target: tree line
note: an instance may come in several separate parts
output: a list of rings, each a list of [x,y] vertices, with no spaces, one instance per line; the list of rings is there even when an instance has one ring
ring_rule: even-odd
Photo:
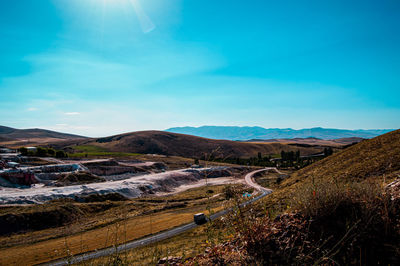
[[[68,155],[65,151],[61,150],[56,150],[52,148],[38,147],[37,146],[36,150],[29,150],[25,147],[21,147],[19,150],[20,154],[24,156],[29,156],[46,157],[65,158],[69,157],[68,156]]]
[[[324,149],[323,153],[315,155],[309,156],[301,156],[299,150],[295,151],[286,151],[288,152],[282,150],[280,154],[280,158],[273,158],[269,155],[263,156],[259,151],[256,157],[244,158],[237,157],[219,158],[211,157],[207,159],[204,156],[199,159],[210,161],[227,163],[234,164],[251,166],[272,167],[288,168],[292,168],[299,169],[309,165],[315,162],[333,154],[333,149],[330,147]],[[195,159],[195,164],[198,164],[198,159]]]

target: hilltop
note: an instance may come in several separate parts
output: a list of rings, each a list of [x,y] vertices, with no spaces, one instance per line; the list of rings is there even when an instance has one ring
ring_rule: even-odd
[[[62,142],[55,144],[58,148],[74,149],[75,145],[85,145],[94,146],[105,151],[116,152],[125,152],[147,154],[155,154],[179,156],[191,158],[199,158],[207,154],[208,157],[212,152],[214,157],[222,158],[231,157],[238,157],[245,158],[257,156],[258,151],[265,155],[279,154],[282,150],[287,151],[295,151],[300,150],[302,155],[308,155],[320,152],[324,149],[320,147],[299,147],[278,143],[248,143],[225,140],[218,140],[210,139],[188,135],[161,131],[140,131],[101,138],[73,141]]]
[[[312,177],[315,179],[347,179],[356,180],[368,178],[383,178],[383,176],[390,177],[400,174],[400,130],[396,130],[377,137],[372,139],[363,141],[346,149],[296,172],[291,179],[302,180]]]
[[[293,173],[289,178],[282,182],[280,189],[276,191],[268,198],[269,205],[272,206],[278,202],[288,205],[292,198],[292,194],[307,184],[313,183],[316,184],[330,184],[340,182],[344,182],[357,183],[369,181],[381,183],[385,180],[390,180],[400,176],[400,130],[396,130],[374,138],[363,141],[336,153],[322,160],[316,162],[308,166]]]
[[[87,137],[72,134],[64,133],[48,130],[36,128],[32,129],[18,129],[4,126],[0,126],[0,145],[11,145],[15,146],[40,144],[43,143],[58,141],[76,139],[84,139]]]
[[[361,138],[372,138],[393,130],[391,129],[354,130],[336,129],[323,128],[319,127],[295,130],[290,128],[281,129],[277,128],[250,127],[226,126],[202,126],[200,127],[180,127],[170,128],[165,131],[170,132],[194,135],[196,136],[214,139],[241,140],[247,140],[256,139],[260,140],[271,139],[282,139],[303,138],[307,138],[311,137],[323,139],[332,139],[356,137]]]

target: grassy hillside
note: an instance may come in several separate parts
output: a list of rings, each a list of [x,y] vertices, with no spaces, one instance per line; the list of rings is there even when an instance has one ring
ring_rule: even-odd
[[[92,146],[92,149],[96,149],[104,151],[149,154],[158,154],[178,156],[193,158],[199,158],[205,154],[208,156],[213,152],[214,157],[224,158],[229,157],[240,157],[245,158],[257,156],[258,151],[265,155],[279,154],[282,150],[287,151],[295,151],[300,150],[302,155],[306,155],[321,152],[324,148],[314,147],[294,147],[289,145],[278,143],[255,144],[224,140],[215,140],[181,134],[158,131],[141,131],[102,138],[79,141],[77,146],[70,142],[64,142],[72,149],[81,149],[82,145],[87,148]]]
[[[313,183],[324,183],[331,184],[339,182],[375,182],[377,181],[382,183],[384,180],[390,180],[400,175],[400,130],[396,130],[369,140],[366,140],[345,149],[295,172],[287,179],[282,182],[280,188],[264,200],[266,205],[275,209],[282,209],[289,205],[293,198],[293,194],[303,189],[303,187]]]
[[[5,138],[12,139],[19,139],[40,138],[54,138],[65,139],[80,138],[84,138],[86,137],[65,133],[61,133],[59,132],[34,128],[36,129],[18,129],[2,126],[0,126],[0,136]]]
[[[396,130],[369,140],[364,141],[359,143],[318,162],[296,172],[287,182],[289,183],[298,180],[302,180],[311,178],[318,179],[348,179],[346,180],[362,179],[374,177],[383,177],[384,174],[388,178],[394,177],[400,173],[400,130]]]
[[[44,145],[47,143],[68,140],[79,140],[86,139],[86,137],[70,134],[41,129],[18,129],[2,126],[0,126],[0,145],[4,146],[13,147],[13,148],[18,147],[25,146]]]
[[[240,218],[234,216],[223,220],[227,222],[226,228],[233,228],[233,238],[221,245],[211,247],[209,252],[191,259],[191,264],[208,265],[218,263],[222,265],[242,265],[246,264],[263,265],[290,265],[294,264],[307,265],[366,265],[399,265],[400,258],[400,182],[400,129],[360,143],[320,161],[293,174],[260,205],[259,209],[241,210],[247,213]],[[396,178],[389,188],[387,184]],[[263,215],[267,209],[269,215]]]

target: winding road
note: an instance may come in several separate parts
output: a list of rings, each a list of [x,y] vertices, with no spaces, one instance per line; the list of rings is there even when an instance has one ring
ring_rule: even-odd
[[[103,256],[107,256],[127,250],[133,249],[163,240],[167,239],[192,229],[196,228],[198,225],[193,222],[179,226],[164,232],[159,233],[142,239],[131,241],[116,247],[111,247],[74,256],[75,257],[56,260],[42,265],[53,265],[57,266],[74,264],[88,260],[98,258]],[[241,206],[245,206],[254,202],[272,193],[272,189],[267,189],[255,183],[253,179],[253,175],[260,172],[273,170],[281,174],[278,169],[274,168],[264,168],[259,170],[253,171],[245,175],[245,181],[248,185],[252,187],[262,193],[248,201],[241,204]],[[226,214],[232,210],[230,209],[225,209],[210,216],[210,220],[214,220]]]

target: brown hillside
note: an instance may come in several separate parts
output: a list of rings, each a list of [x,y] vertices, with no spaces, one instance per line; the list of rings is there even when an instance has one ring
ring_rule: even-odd
[[[34,128],[36,129],[17,129],[8,127],[0,126],[0,136],[3,137],[11,139],[19,139],[40,138],[51,138],[66,139],[81,138],[85,138],[85,137],[77,135],[65,133],[62,133],[54,131],[42,129]]]
[[[233,215],[224,220],[224,228],[234,228],[234,237],[225,243],[211,247],[207,253],[196,257],[187,264],[211,265],[217,262],[221,265],[298,265],[366,265],[399,265],[400,261],[400,232],[399,227],[400,217],[398,180],[390,184],[390,189],[386,186],[389,181],[384,182],[384,176],[391,179],[400,177],[400,129],[352,146],[296,172],[269,196],[264,198],[263,203],[246,211],[242,209],[240,217]],[[270,218],[270,213],[280,213],[272,221]],[[263,216],[267,208],[267,215]]]
[[[298,180],[312,177],[316,179],[322,179],[326,178],[333,179],[362,179],[370,177],[380,177],[384,175],[391,177],[400,173],[400,130],[396,130],[374,138],[372,139],[363,141],[331,156],[296,172],[292,177]]]
[[[286,206],[291,202],[294,193],[301,191],[306,187],[313,183],[318,184],[329,184],[333,185],[338,181],[344,181],[344,183],[353,182],[361,182],[367,179],[373,181],[377,180],[381,182],[384,181],[384,176],[388,180],[398,177],[400,174],[400,130],[396,130],[374,138],[373,139],[365,140],[342,151],[336,153],[307,167],[299,170],[290,176],[289,178],[282,182],[281,187],[264,200],[269,207]]]
[[[102,138],[80,141],[79,144],[99,146],[113,152],[126,152],[148,154],[157,154],[181,156],[184,157],[199,158],[205,154],[209,155],[213,150],[215,157],[225,158],[228,157],[243,157],[241,158],[256,156],[259,151],[264,155],[279,154],[282,150],[287,151],[293,151],[300,150],[302,155],[306,155],[321,152],[322,148],[298,147],[293,147],[285,144],[277,143],[259,144],[247,143],[225,140],[217,140],[209,139],[188,135],[159,131],[141,131]]]
[[[85,139],[86,137],[65,133],[41,129],[18,129],[2,126],[0,126],[0,145],[12,147],[17,147],[31,145],[41,145],[45,143],[54,142],[72,139],[74,140],[81,139]]]

